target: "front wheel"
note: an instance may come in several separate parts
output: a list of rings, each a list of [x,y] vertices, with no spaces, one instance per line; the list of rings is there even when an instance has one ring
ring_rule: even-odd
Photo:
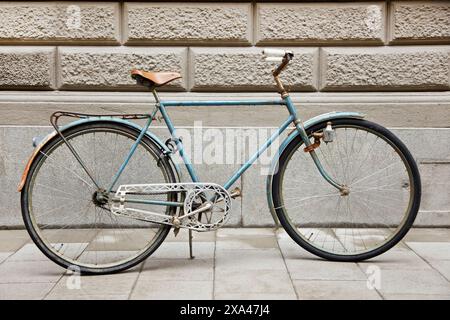
[[[291,238],[306,250],[325,259],[340,261],[358,261],[368,259],[387,251],[402,239],[412,225],[419,209],[421,194],[421,183],[417,166],[412,156],[406,147],[392,132],[381,126],[368,121],[356,119],[338,119],[331,122],[336,135],[333,142],[322,143],[315,151],[326,172],[338,183],[347,187],[349,192],[341,192],[326,181],[320,174],[309,154],[305,152],[302,139],[298,136],[291,141],[280,157],[278,171],[273,175],[272,192],[274,209],[282,225]],[[308,129],[307,134],[311,138],[313,133],[323,131],[326,126],[326,121]]]

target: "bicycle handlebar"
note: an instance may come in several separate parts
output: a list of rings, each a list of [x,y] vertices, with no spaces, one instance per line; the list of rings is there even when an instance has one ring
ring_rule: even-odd
[[[264,60],[267,61],[278,62],[282,62],[281,63],[273,72],[274,77],[277,77],[283,70],[293,58],[293,56],[294,56],[292,51],[276,49],[264,49],[262,52]]]
[[[293,58],[294,55],[292,51],[288,51],[277,49],[264,49],[262,52],[264,60],[267,61],[277,62],[281,62],[276,69],[275,68],[272,72],[276,83],[282,96],[287,95],[287,93],[283,86],[281,81],[278,76],[284,69]]]
[[[270,62],[282,62],[283,58],[284,57],[265,57],[264,60]]]
[[[284,57],[287,52],[288,51],[277,49],[264,49],[262,52],[262,53],[265,58],[268,57],[280,57],[280,58]]]

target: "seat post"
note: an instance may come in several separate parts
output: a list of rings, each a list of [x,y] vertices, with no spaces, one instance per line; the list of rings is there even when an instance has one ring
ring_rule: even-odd
[[[154,97],[157,104],[161,103],[160,102],[160,99],[158,94],[155,87],[154,89],[153,87],[152,92],[152,93]]]

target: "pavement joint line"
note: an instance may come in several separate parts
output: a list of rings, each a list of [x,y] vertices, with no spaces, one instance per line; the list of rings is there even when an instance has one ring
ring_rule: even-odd
[[[64,271],[61,276],[55,283],[51,288],[44,296],[42,299],[43,300],[45,300],[49,295],[55,288],[57,285],[64,277],[67,273],[67,269],[65,269],[65,273]],[[86,250],[86,248],[84,248],[81,253],[79,253],[78,257],[82,255]]]
[[[362,272],[366,277],[366,284],[367,282],[367,274],[363,269],[360,263],[358,261],[356,264],[357,266]],[[375,286],[374,288],[375,292],[380,296],[382,300],[386,300],[386,299],[379,289],[378,290]],[[365,280],[361,280],[359,281],[363,281]]]
[[[44,296],[41,300],[45,300],[49,295],[55,288],[58,284],[64,277],[67,273],[67,269],[65,269],[65,270],[58,279],[53,285],[50,289]],[[83,252],[85,251],[84,249]]]
[[[404,245],[409,249],[417,256],[422,260],[428,265],[442,277],[446,282],[450,283],[450,280],[448,279],[426,259],[424,258],[412,248],[405,242],[404,241]]]
[[[24,247],[26,245],[30,243],[30,240],[25,241],[19,248],[18,248],[14,251],[12,252],[11,250],[11,254],[5,259],[1,262],[0,261],[0,265],[1,265],[11,258],[11,257]]]
[[[59,278],[56,282],[48,281],[35,281],[26,283],[24,282],[14,282],[0,283],[0,285],[13,284],[17,284],[21,285],[28,284],[53,284],[53,283],[57,284],[59,282]],[[64,274],[63,275],[64,277]]]
[[[312,278],[309,278],[305,279],[295,279],[295,281],[312,281],[335,282],[366,282],[366,280],[354,279],[330,279],[316,278],[318,279]]]
[[[274,228],[274,233],[275,239],[277,243],[278,250],[279,250],[282,257],[283,261],[285,267],[295,294],[297,300],[299,300],[299,295],[294,284],[294,280],[293,280],[290,272],[288,267],[287,266],[286,260],[282,250],[281,249],[277,236],[277,234],[276,232],[278,228]]]
[[[1,265],[7,261],[11,256],[17,252],[18,251],[13,251],[15,252],[11,252],[4,260],[0,262],[0,266]]]
[[[127,300],[130,300],[133,293],[137,285],[139,279],[141,275],[145,264],[148,258],[141,262],[141,266],[139,268],[138,274],[132,286],[128,295]]]
[[[46,299],[55,288],[59,282],[63,278],[65,273],[63,273],[59,279],[55,282],[47,292],[41,299],[42,300],[46,300]]]

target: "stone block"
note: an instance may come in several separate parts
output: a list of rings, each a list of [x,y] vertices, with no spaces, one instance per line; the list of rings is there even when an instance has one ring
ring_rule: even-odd
[[[124,25],[125,33],[124,37],[127,44],[208,44],[223,44],[250,45],[252,32],[251,25],[251,4],[233,4],[223,3],[219,4],[193,3],[174,4],[166,3],[126,3],[125,8],[125,21]]]
[[[446,1],[395,1],[391,3],[390,16],[390,30],[389,39],[391,43],[407,44],[414,43],[423,43],[427,42],[438,43],[450,43],[450,2]]]
[[[55,47],[28,47],[6,46],[0,46],[0,88],[12,90],[22,89],[35,90],[49,90],[55,87]]]
[[[275,86],[271,71],[277,66],[277,62],[267,62],[262,59],[261,49],[257,48],[193,48],[190,55],[190,74],[191,90],[196,91],[273,91]],[[293,49],[295,56],[287,69],[282,73],[281,78],[287,87],[292,91],[315,91],[317,86],[317,66],[318,50],[314,48],[304,48],[302,49]]]
[[[156,48],[106,47],[65,47],[59,49],[58,66],[58,81],[61,90],[149,90],[144,87],[137,85],[130,75],[131,69],[143,69],[149,71],[163,71],[178,72],[182,74],[183,78],[174,81],[164,86],[161,90],[175,90],[180,91],[186,88],[185,68],[187,50],[184,48],[168,48],[160,47]]]
[[[38,43],[42,44],[57,43],[91,43],[118,44],[120,41],[119,28],[119,4],[110,2],[75,2],[71,3],[53,2],[5,2],[0,5],[0,43]]]
[[[450,74],[449,62],[449,47],[384,47],[380,48],[324,48],[321,55],[321,91],[379,91],[446,90],[450,88],[449,78]]]
[[[385,7],[382,2],[354,3],[320,3],[258,4],[256,9],[257,15],[257,44],[292,44],[349,44],[353,43],[380,44],[384,42],[385,18]]]

